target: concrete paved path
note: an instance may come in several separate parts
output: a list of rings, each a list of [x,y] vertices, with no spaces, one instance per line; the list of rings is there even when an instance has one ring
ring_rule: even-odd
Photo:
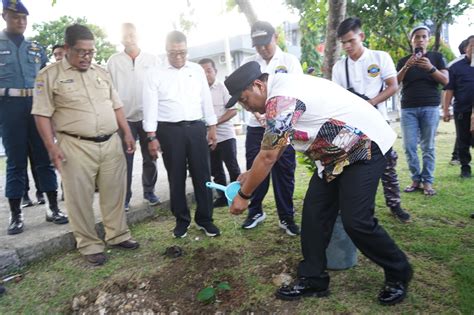
[[[5,179],[5,169],[1,169],[0,174],[0,275],[5,274],[28,263],[58,252],[75,249],[75,241],[68,224],[64,225],[56,225],[45,221],[46,205],[37,205],[23,209],[25,221],[25,228],[23,233],[11,236],[6,234],[9,220],[9,211],[8,200],[4,197]],[[143,199],[143,192],[141,182],[141,165],[142,157],[138,149],[135,156],[132,185],[132,193],[131,208],[127,215],[128,223],[135,223],[155,215],[155,208],[150,207]],[[161,208],[169,209],[169,189],[166,172],[161,157],[158,161],[158,179],[155,191],[162,201]],[[245,135],[237,136],[238,158],[241,170],[245,171],[245,151],[244,147]],[[101,219],[98,204],[98,193],[95,194],[94,210],[99,231]],[[30,175],[30,198],[35,199],[35,192],[34,183]],[[187,193],[192,196],[192,185],[189,178],[187,184]],[[65,209],[64,203],[60,202],[60,208]]]

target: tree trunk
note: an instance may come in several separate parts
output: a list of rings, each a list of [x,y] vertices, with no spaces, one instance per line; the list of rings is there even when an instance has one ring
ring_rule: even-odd
[[[337,39],[337,28],[344,19],[346,10],[346,0],[331,0],[329,2],[327,28],[324,54],[323,71],[324,78],[331,79],[332,75],[332,68],[336,61],[338,60],[340,52],[340,46]]]
[[[250,2],[250,0],[235,0],[236,3],[242,13],[244,13],[250,26],[251,26],[257,21],[258,21],[257,15],[254,10]]]
[[[440,48],[441,32],[442,26],[442,22],[438,22],[440,21],[436,22],[435,31],[435,38],[434,42],[433,51],[434,51],[438,52]]]

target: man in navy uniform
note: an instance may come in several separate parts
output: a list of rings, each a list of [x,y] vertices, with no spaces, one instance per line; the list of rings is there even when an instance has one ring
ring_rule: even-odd
[[[43,48],[36,43],[25,40],[24,35],[27,23],[28,12],[20,0],[3,0],[3,10],[2,17],[6,22],[7,28],[0,32],[0,115],[2,122],[3,142],[7,157],[7,169],[5,194],[9,201],[11,216],[7,232],[11,235],[23,232],[24,226],[22,212],[20,207],[21,199],[25,192],[28,150],[31,150],[33,164],[39,178],[40,190],[46,192],[49,203],[49,208],[46,213],[46,221],[58,224],[68,223],[68,218],[57,206],[57,181],[55,172],[43,143],[37,131],[31,112],[33,90],[35,78],[41,67],[45,65],[48,60]]]

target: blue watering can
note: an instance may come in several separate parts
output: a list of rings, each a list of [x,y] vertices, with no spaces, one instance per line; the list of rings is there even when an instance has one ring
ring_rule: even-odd
[[[217,189],[223,191],[228,202],[229,207],[231,205],[235,196],[237,195],[240,188],[241,187],[240,182],[236,181],[231,183],[227,186],[220,185],[213,182],[206,182],[206,187],[210,188],[211,189]]]

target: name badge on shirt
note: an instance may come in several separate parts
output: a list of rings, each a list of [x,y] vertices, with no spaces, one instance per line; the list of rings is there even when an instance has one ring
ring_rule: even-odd
[[[10,55],[11,53],[11,51],[9,50],[2,50],[1,52],[0,50],[0,55]]]

